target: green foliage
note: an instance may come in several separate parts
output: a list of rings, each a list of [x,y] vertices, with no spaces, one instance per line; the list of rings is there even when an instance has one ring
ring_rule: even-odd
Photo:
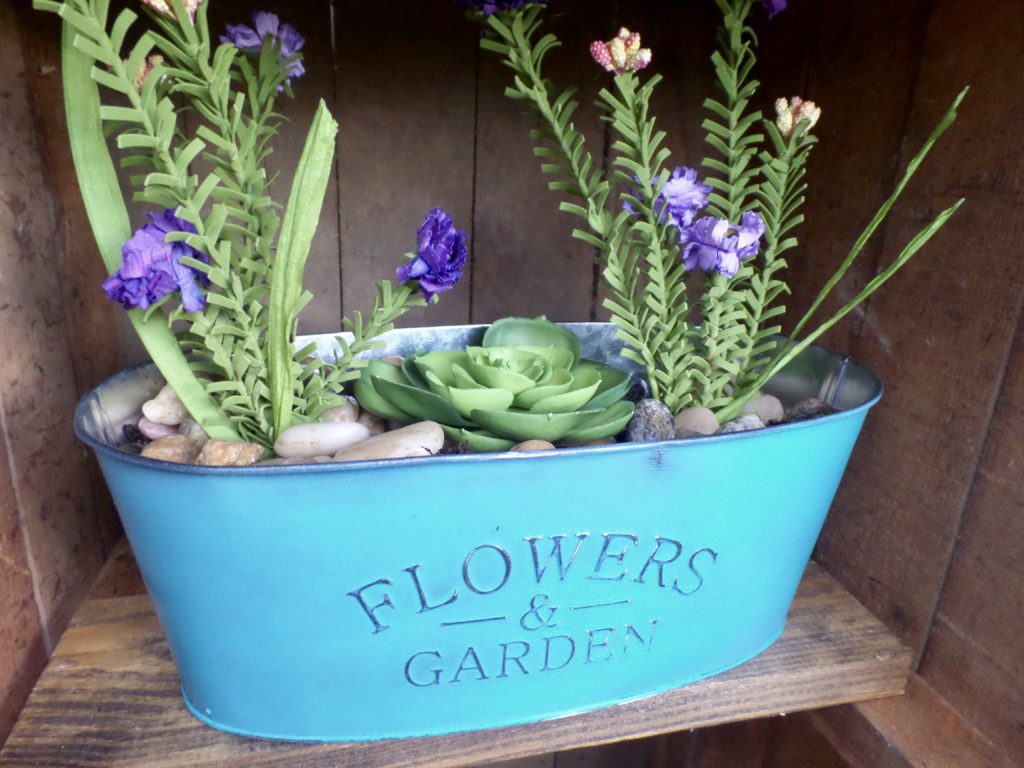
[[[277,434],[292,423],[316,420],[324,409],[340,402],[342,385],[358,374],[359,362],[352,359],[407,308],[422,303],[404,285],[396,294],[389,284],[381,284],[369,323],[344,321],[357,336],[334,361],[307,359],[308,350],[293,351],[297,316],[311,296],[301,290],[302,275],[332,166],[336,124],[321,104],[305,147],[282,226],[265,167],[282,116],[275,110],[279,92],[291,95],[279,42],[268,35],[258,56],[249,58],[232,45],[213,42],[207,19],[208,2],[199,5],[194,21],[179,0],[171,0],[175,18],[147,11],[152,26],[142,31],[131,9],[112,16],[108,0],[36,0],[36,8],[60,14],[65,26],[65,90],[75,161],[90,219],[108,270],[120,268],[120,247],[131,233],[103,130],[115,136],[121,164],[130,174],[136,200],[173,211],[197,230],[170,235],[209,256],[210,264],[185,258],[183,264],[207,276],[205,309],[190,314],[167,297],[145,311],[128,313],[154,361],[199,423],[214,437],[243,438],[271,447]],[[192,112],[187,127],[180,118],[179,101]],[[147,61],[152,70],[139,81]],[[109,103],[98,98],[102,86]]]
[[[765,227],[758,256],[745,259],[731,278],[716,272],[704,277],[699,300],[692,307],[687,298],[687,275],[679,258],[678,228],[655,208],[669,176],[669,152],[649,110],[651,95],[661,77],[655,75],[642,84],[634,72],[615,75],[613,89],[602,89],[596,101],[612,131],[609,177],[595,167],[584,138],[570,120],[577,106],[572,88],[558,93],[540,71],[546,54],[560,43],[550,34],[540,35],[542,6],[533,4],[489,15],[482,47],[501,56],[514,75],[506,94],[532,112],[540,125],[531,132],[543,172],[557,177],[548,186],[565,197],[559,208],[583,219],[587,227],[574,229],[573,235],[596,248],[603,268],[604,304],[618,328],[616,335],[626,343],[623,355],[645,366],[652,392],[675,412],[693,402],[711,408],[722,421],[738,416],[743,404],[784,364],[888,279],[933,236],[960,204],[939,215],[849,304],[802,340],[780,348],[777,338],[787,285],[783,277],[787,264],[784,254],[798,244],[793,232],[804,221],[800,210],[806,197],[806,164],[816,140],[810,133],[812,120],[800,118],[782,128],[763,118],[756,104],[759,83],[752,77],[757,39],[747,20],[756,0],[715,0],[723,17],[718,47],[711,60],[720,94],[703,102],[708,114],[702,125],[711,155],[703,160],[711,189],[705,214],[738,226],[746,212],[758,212]],[[937,137],[953,121],[962,94],[899,185],[793,333],[797,338],[808,318],[851,265]],[[617,214],[608,209],[612,186],[619,190]]]

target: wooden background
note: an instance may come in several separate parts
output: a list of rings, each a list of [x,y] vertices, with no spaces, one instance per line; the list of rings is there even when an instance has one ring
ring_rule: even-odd
[[[827,345],[854,355],[882,376],[887,395],[871,415],[819,544],[816,558],[914,649],[919,662],[909,695],[895,702],[849,707],[541,759],[536,765],[738,767],[899,765],[894,754],[948,754],[933,765],[1024,765],[1024,481],[1024,338],[1020,331],[1024,296],[1024,4],[1017,0],[790,1],[790,8],[768,24],[758,8],[764,110],[780,95],[803,94],[823,108],[801,248],[793,252],[791,316],[808,305],[958,90],[973,85],[959,122],[943,140],[832,305],[851,295],[931,217],[963,195],[969,201],[943,232],[886,290],[830,334]],[[467,280],[437,306],[408,315],[405,324],[485,322],[507,314],[545,314],[556,320],[600,319],[591,251],[568,236],[574,221],[559,212],[530,153],[526,119],[501,94],[507,75],[491,55],[477,53],[477,34],[445,0],[267,0],[259,6],[277,11],[307,36],[306,67],[276,161],[282,199],[316,100],[324,97],[341,124],[336,167],[306,279],[317,297],[301,321],[304,331],[334,331],[341,313],[368,307],[372,280],[391,275],[429,208],[441,206],[472,236]],[[74,184],[61,108],[57,23],[22,0],[1,0],[0,5],[0,466],[0,741],[5,736],[36,676],[119,532],[92,462],[71,434],[72,409],[81,393],[141,354],[98,286],[104,277]],[[640,30],[665,81],[656,94],[656,110],[677,164],[696,165],[702,156],[699,103],[710,91],[709,56],[716,10],[711,0],[553,0],[547,19],[567,45],[550,58],[548,73],[560,84],[577,83],[586,102],[607,80],[585,53],[590,40],[610,37],[621,24]],[[605,154],[605,131],[592,109],[577,116],[598,160]],[[216,23],[244,20],[250,3],[212,0]],[[968,745],[975,764],[948,756]]]

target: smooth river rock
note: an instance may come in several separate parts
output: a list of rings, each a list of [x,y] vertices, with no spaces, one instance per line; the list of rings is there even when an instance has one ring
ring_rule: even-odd
[[[274,452],[281,458],[309,457],[334,453],[351,445],[367,439],[371,435],[366,426],[353,422],[323,422],[297,425],[288,428],[281,433],[274,445]]]
[[[719,434],[725,434],[763,429],[765,425],[758,416],[751,414],[747,414],[723,424],[719,431]]]
[[[208,439],[204,444],[195,462],[198,465],[209,466],[238,467],[249,466],[261,460],[265,451],[264,447],[258,444],[249,442],[215,439]]]
[[[143,416],[151,422],[167,425],[178,425],[188,417],[188,412],[175,393],[169,385],[165,385],[155,397],[142,405]]]
[[[174,463],[187,464],[193,463],[199,452],[199,446],[183,435],[174,434],[157,438],[143,447],[140,456]]]
[[[334,461],[352,461],[431,456],[437,454],[444,444],[444,434],[439,424],[429,421],[417,423],[377,435],[335,453]]]
[[[716,417],[710,409],[702,406],[692,406],[682,410],[674,417],[675,437],[705,436],[713,434],[718,430],[720,426]]]
[[[762,394],[753,398],[744,405],[743,409],[743,413],[756,415],[765,425],[773,424],[781,422],[785,416],[783,405],[779,399],[771,395]]]
[[[548,441],[536,439],[528,440],[515,445],[509,450],[514,451],[538,451],[555,450],[555,445]]]
[[[320,422],[356,422],[360,416],[360,409],[355,400],[350,398],[341,404],[328,409],[321,413]]]
[[[155,440],[161,437],[178,434],[179,430],[178,426],[154,422],[144,417],[139,419],[137,427],[139,432],[146,438],[150,440]]]

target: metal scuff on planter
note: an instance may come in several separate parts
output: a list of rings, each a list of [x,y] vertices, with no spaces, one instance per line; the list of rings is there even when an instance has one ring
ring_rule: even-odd
[[[162,384],[150,366],[116,376],[83,399],[76,415],[76,432],[96,451],[180,671],[186,703],[197,717],[216,728],[248,735],[295,740],[367,740],[448,733],[536,721],[658,693],[728,669],[758,654],[776,639],[866,413],[882,393],[878,380],[861,366],[822,350],[810,349],[771,383],[770,391],[788,405],[815,395],[839,408],[834,415],[745,434],[520,453],[446,456],[337,464],[215,469],[148,461],[111,447],[124,421]],[[458,347],[479,338],[483,327],[392,331],[379,355]],[[578,324],[585,356],[620,365],[610,324]],[[333,344],[327,336],[315,338],[323,353]]]

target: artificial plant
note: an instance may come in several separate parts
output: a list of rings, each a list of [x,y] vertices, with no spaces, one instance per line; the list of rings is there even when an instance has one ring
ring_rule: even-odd
[[[270,13],[255,13],[252,25],[230,25],[214,40],[202,0],[144,0],[150,25],[144,29],[130,8],[112,15],[109,0],[34,0],[37,8],[57,13],[63,21],[62,67],[69,135],[76,171],[92,230],[111,277],[103,285],[110,297],[122,304],[153,361],[198,423],[212,437],[251,440],[269,447],[290,424],[312,421],[341,400],[343,383],[356,377],[364,361],[355,359],[408,308],[425,304],[458,281],[466,256],[465,237],[442,211],[431,211],[420,230],[416,252],[397,270],[401,285],[380,281],[370,315],[342,319],[353,339],[337,338],[341,350],[334,361],[310,357],[311,348],[295,349],[297,316],[311,297],[302,287],[302,277],[331,170],[337,124],[321,101],[312,122],[284,211],[271,197],[272,179],[265,168],[282,117],[278,98],[292,95],[293,80],[302,75],[302,35]],[[148,223],[133,234],[107,138],[114,135],[121,167],[129,170],[134,199],[155,208]]]

